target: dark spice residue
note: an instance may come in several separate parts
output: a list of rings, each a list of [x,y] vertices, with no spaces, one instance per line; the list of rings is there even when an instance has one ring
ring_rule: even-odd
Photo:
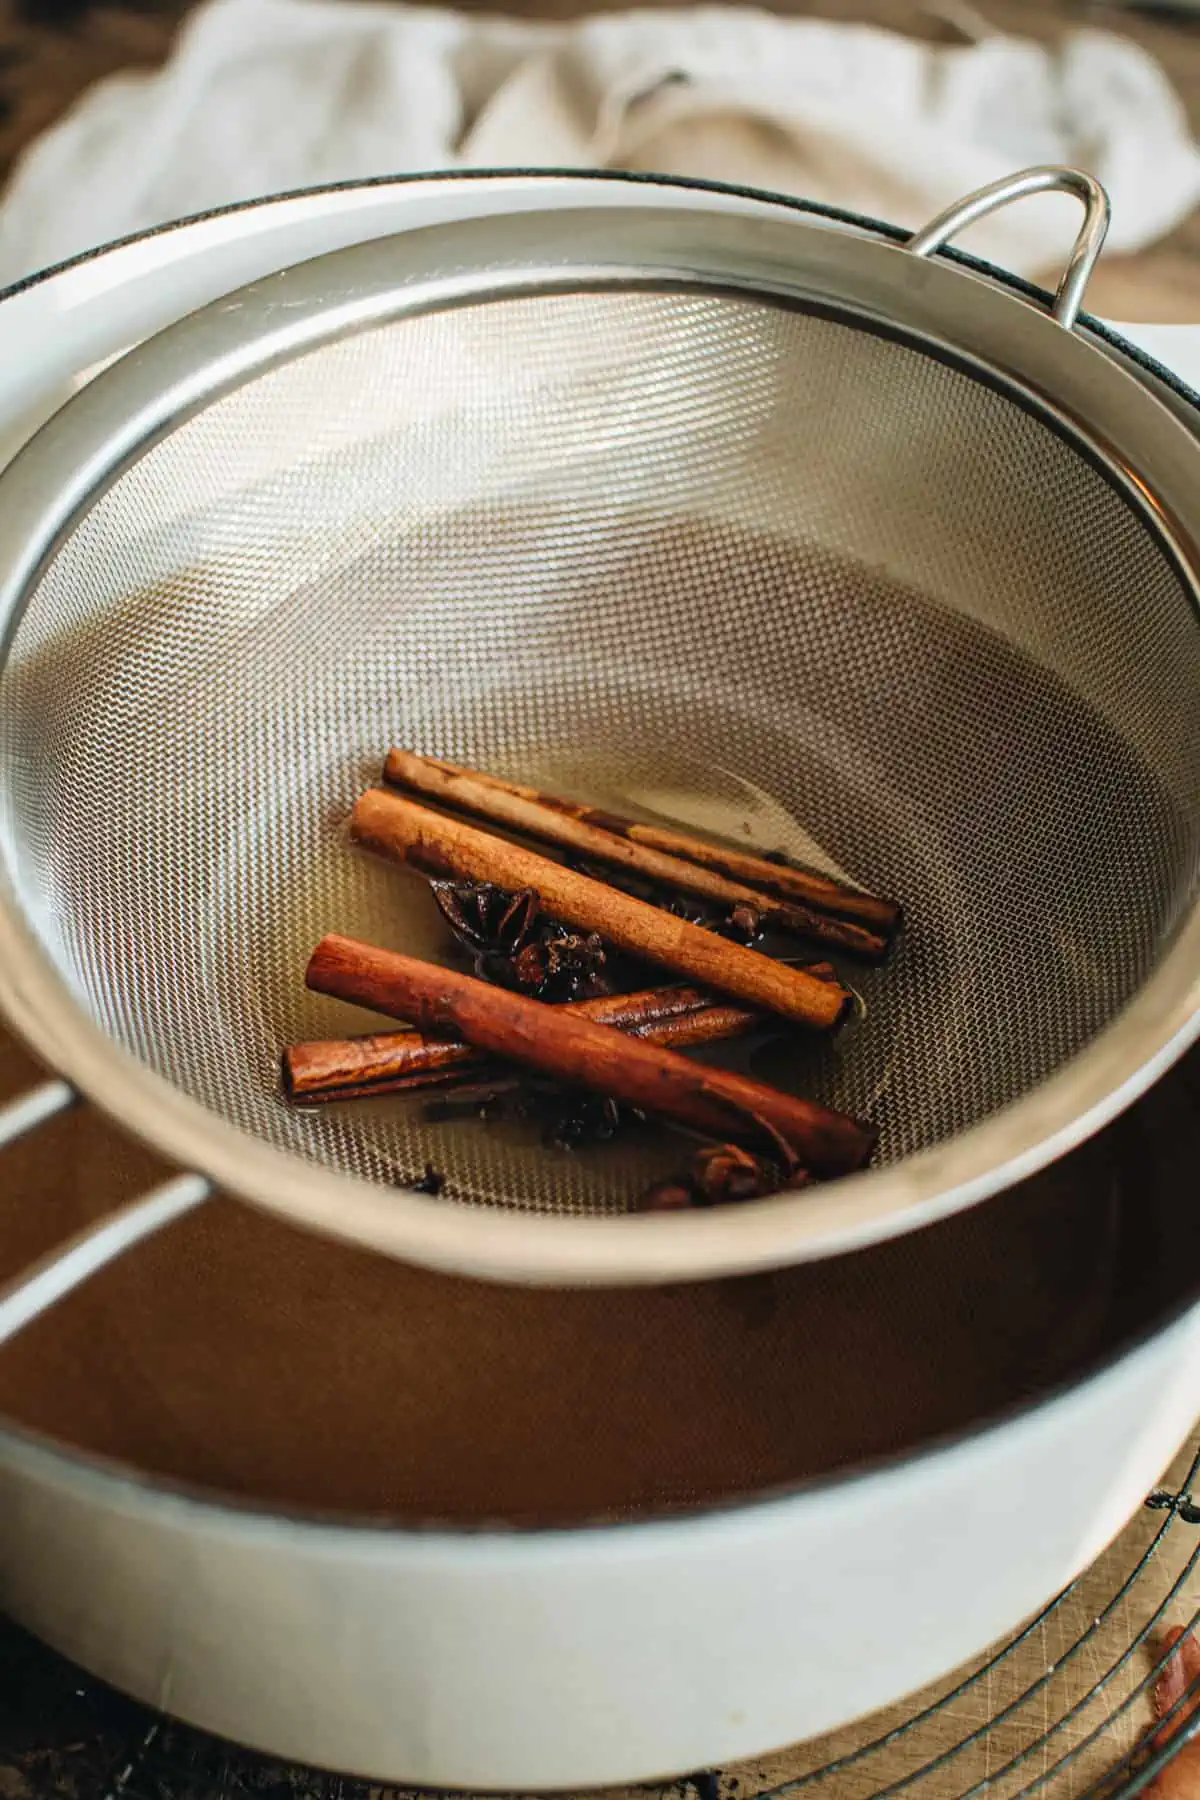
[[[780,851],[764,855],[707,842],[681,829],[646,824],[413,751],[394,748],[378,785],[359,796],[348,823],[352,841],[427,875],[439,912],[472,964],[473,975],[330,931],[313,950],[304,974],[310,990],[383,1013],[403,1029],[290,1045],[281,1059],[286,1097],[339,1100],[438,1088],[427,1118],[509,1115],[536,1121],[546,1143],[569,1150],[610,1139],[628,1123],[652,1114],[710,1141],[678,1175],[643,1196],[647,1211],[733,1204],[864,1167],[878,1137],[873,1125],[739,1072],[719,1056],[697,1069],[682,1053],[789,1024],[831,1033],[844,1021],[853,997],[829,962],[803,962],[783,952],[778,937],[796,936],[879,963],[903,920],[899,904],[794,866]],[[428,1164],[415,1189],[436,1195],[444,1178]],[[521,845],[520,836],[555,846],[550,857]],[[502,836],[458,815],[500,826]]]
[[[459,1086],[425,1105],[423,1116],[430,1123],[451,1122],[473,1117],[486,1121],[506,1118],[535,1124],[546,1147],[571,1150],[611,1140],[627,1124],[643,1122],[644,1114],[607,1096],[567,1088],[530,1076],[521,1078],[503,1074],[494,1081]]]
[[[651,1212],[676,1211],[696,1207],[728,1204],[757,1198],[777,1191],[792,1173],[771,1161],[732,1144],[705,1146],[696,1154],[683,1172],[651,1187],[642,1198],[640,1210]]]
[[[540,913],[537,894],[531,889],[512,893],[491,884],[438,880],[431,883],[435,901],[457,939],[473,954],[475,972],[482,978],[552,1003],[596,998],[614,991],[604,974],[609,952],[599,934],[577,934]]]

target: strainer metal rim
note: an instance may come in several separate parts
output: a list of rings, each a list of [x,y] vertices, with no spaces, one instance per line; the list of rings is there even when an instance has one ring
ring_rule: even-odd
[[[209,401],[296,352],[407,314],[532,291],[625,284],[747,291],[798,303],[827,305],[922,345],[1000,386],[1069,435],[1151,521],[1196,600],[1200,534],[1200,449],[1193,435],[1133,373],[1020,300],[958,265],[921,260],[890,244],[793,217],[780,220],[663,208],[629,214],[567,210],[430,227],[319,256],[202,309],[123,358],[65,405],[0,477],[0,658],[8,647],[33,583],[63,537],[139,452]],[[101,1107],[160,1150],[234,1194],[310,1227],[431,1266],[501,1279],[541,1282],[665,1281],[741,1272],[838,1253],[917,1227],[982,1200],[1064,1154],[1134,1100],[1200,1035],[1200,908],[1194,908],[1159,967],[1129,1007],[1070,1063],[1037,1089],[950,1141],[896,1165],[810,1192],[679,1217],[561,1218],[456,1206],[319,1168],[227,1124],[119,1048],[85,1014],[23,917],[13,876],[14,846],[7,830],[0,844],[0,1002],[30,1043]]]

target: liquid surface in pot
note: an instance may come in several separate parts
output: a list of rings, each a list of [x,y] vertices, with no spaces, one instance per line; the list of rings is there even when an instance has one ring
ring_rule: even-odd
[[[1088,1149],[1017,1191],[935,1228],[858,1255],[766,1277],[667,1289],[568,1293],[507,1288],[440,1277],[303,1235],[226,1201],[212,1205],[107,1271],[0,1353],[0,1416],[41,1433],[200,1490],[280,1507],[420,1521],[541,1523],[644,1516],[744,1496],[901,1452],[977,1422],[1074,1374],[1185,1287],[1200,1247],[1183,1174],[1194,1139],[1199,1068],[1195,1059]],[[54,1240],[155,1176],[149,1158],[83,1112],[8,1153],[0,1236],[0,1278],[8,1278]],[[8,1042],[0,1048],[0,1094],[13,1090],[29,1067]]]

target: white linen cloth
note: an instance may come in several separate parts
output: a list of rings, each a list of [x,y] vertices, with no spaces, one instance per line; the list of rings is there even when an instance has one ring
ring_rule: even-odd
[[[0,205],[0,284],[100,243],[229,202],[340,180],[417,170],[507,166],[618,167],[715,177],[833,203],[915,228],[959,195],[1024,165],[1051,161],[1081,164],[1106,182],[1114,202],[1113,248],[1134,251],[1171,229],[1200,200],[1200,160],[1177,97],[1154,59],[1118,35],[1079,29],[1057,51],[998,33],[946,48],[884,32],[720,6],[593,16],[567,25],[511,21],[376,0],[211,0],[188,18],[169,63],[157,73],[127,73],[102,81],[25,154]],[[968,245],[1021,273],[1054,269],[1070,236],[1072,201],[1046,195],[1006,210],[973,230]]]

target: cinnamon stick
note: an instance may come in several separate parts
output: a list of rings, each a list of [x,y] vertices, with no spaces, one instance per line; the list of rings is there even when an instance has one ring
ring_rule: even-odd
[[[762,1023],[762,1015],[734,1005],[718,1004],[637,1028],[630,1034],[648,1042],[677,1049],[694,1048],[738,1037]]]
[[[312,989],[411,1021],[421,1032],[454,1034],[483,1051],[539,1070],[569,1085],[585,1087],[711,1135],[761,1146],[765,1134],[781,1139],[805,1166],[827,1177],[862,1167],[869,1157],[877,1134],[867,1124],[729,1071],[711,1067],[597,1023],[563,1006],[549,1005],[439,966],[332,934],[316,947],[305,978]]]
[[[1161,1647],[1171,1653],[1155,1683],[1153,1702],[1156,1719],[1167,1722],[1150,1738],[1151,1752],[1161,1750],[1174,1739],[1183,1737],[1200,1707],[1200,1693],[1189,1692],[1200,1680],[1200,1644],[1193,1633],[1175,1626],[1165,1634]],[[1193,1800],[1200,1791],[1200,1738],[1184,1745],[1145,1791],[1156,1800]]]
[[[776,961],[505,840],[385,790],[371,789],[358,800],[351,818],[351,834],[360,842],[431,875],[492,882],[508,890],[534,889],[546,913],[583,931],[596,932],[630,954],[658,964],[753,1006],[817,1028],[830,1028],[842,1017],[850,1002],[849,992],[838,983],[823,981],[798,967]]]
[[[679,830],[641,822],[442,760],[394,748],[385,762],[384,777],[389,783],[568,847],[725,904],[751,903],[782,926],[878,960],[902,919],[899,905],[826,877],[735,848],[719,845]],[[819,921],[824,915],[862,927],[866,934],[839,936]],[[763,909],[764,895],[783,904]]]
[[[461,1039],[431,1038],[414,1031],[381,1033],[340,1040],[300,1042],[286,1049],[283,1059],[284,1088],[290,1098],[312,1103],[419,1090],[465,1076],[476,1077],[483,1060],[479,1051]],[[712,995],[698,988],[678,986],[568,1003],[567,1009],[594,1022],[678,1047],[696,1046],[734,1036],[753,1028],[761,1016],[746,1009],[714,1002]]]

